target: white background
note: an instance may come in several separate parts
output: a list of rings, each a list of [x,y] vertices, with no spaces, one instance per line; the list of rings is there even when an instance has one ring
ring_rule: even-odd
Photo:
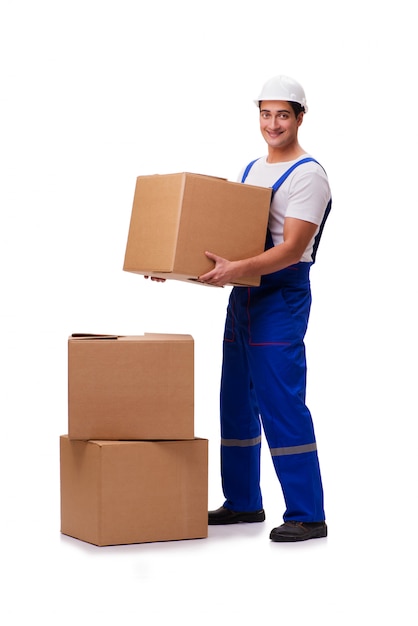
[[[329,0],[249,3],[238,0],[202,2],[75,0],[2,0],[0,5],[1,413],[1,523],[2,623],[12,626],[40,621],[58,624],[139,624],[178,620],[185,624],[231,623],[354,624],[416,624],[415,534],[417,513],[416,460],[416,291],[414,235],[416,220],[416,35],[411,3],[363,0],[343,4]],[[67,336],[74,332],[141,334],[145,332],[191,333],[195,339],[196,383],[196,435],[210,439],[209,506],[216,509],[222,502],[218,461],[218,392],[223,321],[229,291],[170,281],[162,285],[122,271],[135,180],[138,175],[187,171],[235,179],[242,165],[265,152],[253,101],[266,79],[280,72],[294,77],[304,85],[310,107],[300,132],[301,145],[325,166],[332,186],[334,205],[312,275],[314,301],[307,343],[309,369],[308,402],[314,416],[326,496],[329,538],[296,545],[272,544],[267,537],[271,527],[280,524],[284,506],[270,460],[263,448],[263,490],[267,523],[210,529],[208,540],[99,548],[60,535],[58,436],[67,432]]]

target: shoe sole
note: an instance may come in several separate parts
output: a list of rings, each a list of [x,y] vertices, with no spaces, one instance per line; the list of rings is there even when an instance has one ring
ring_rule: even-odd
[[[313,532],[307,536],[297,536],[273,535],[273,533],[270,534],[270,539],[274,542],[298,542],[313,539],[319,538],[323,538],[327,537],[327,529],[320,529],[320,531]]]
[[[222,520],[208,519],[208,525],[228,525],[242,523],[250,523],[265,522],[265,513],[261,514],[252,514],[242,515],[239,517],[228,519]]]

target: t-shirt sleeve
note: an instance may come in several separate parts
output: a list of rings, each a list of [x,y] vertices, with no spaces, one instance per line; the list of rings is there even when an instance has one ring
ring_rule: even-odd
[[[286,217],[290,217],[299,219],[320,225],[323,219],[331,194],[326,174],[322,171],[303,171],[293,178],[290,185]]]

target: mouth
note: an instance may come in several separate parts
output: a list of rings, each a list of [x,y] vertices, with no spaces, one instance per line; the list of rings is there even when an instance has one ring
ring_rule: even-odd
[[[275,139],[281,136],[284,132],[285,131],[266,131],[267,135],[272,139]]]

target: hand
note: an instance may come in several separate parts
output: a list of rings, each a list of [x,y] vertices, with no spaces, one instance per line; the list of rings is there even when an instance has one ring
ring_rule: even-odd
[[[236,262],[232,262],[217,255],[210,252],[205,252],[206,256],[215,263],[215,268],[203,275],[199,276],[199,281],[205,283],[221,287],[233,281],[234,275],[234,269],[236,265]]]

